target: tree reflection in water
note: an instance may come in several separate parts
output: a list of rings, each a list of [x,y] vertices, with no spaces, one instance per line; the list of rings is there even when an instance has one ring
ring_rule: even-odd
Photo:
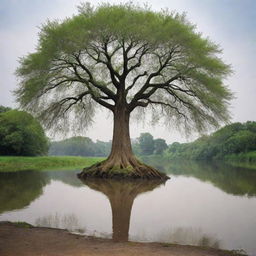
[[[14,172],[0,173],[0,214],[9,211],[21,209],[29,205],[33,201],[40,196],[43,192],[43,188],[48,182],[49,184],[49,179],[46,173],[37,171],[25,171],[21,172]]]
[[[176,161],[161,157],[148,157],[143,159],[144,162],[154,167],[171,175],[194,177],[200,180],[210,182],[215,186],[219,188],[223,191],[229,194],[236,195],[251,197],[256,197],[256,173],[254,170],[238,167],[234,167],[226,164],[222,162],[215,162],[176,160]]]
[[[111,207],[112,211],[112,227],[113,229],[112,238],[114,241],[121,242],[128,241],[129,233],[130,218],[131,214],[132,207],[134,200],[138,195],[146,192],[151,191],[165,182],[160,180],[121,180],[99,179],[83,179],[84,184],[91,188],[97,191],[101,192],[107,196],[110,202]]]
[[[186,244],[199,246],[203,246],[210,247],[218,249],[221,248],[221,242],[213,236],[204,233],[201,229],[197,228],[187,227],[179,227],[173,229],[171,228],[164,231],[158,236],[161,241],[170,243],[181,244]]]

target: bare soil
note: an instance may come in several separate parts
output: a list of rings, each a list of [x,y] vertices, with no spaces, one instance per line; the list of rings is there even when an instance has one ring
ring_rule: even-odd
[[[136,255],[143,256],[166,256],[214,256],[221,255],[219,256],[236,255],[231,252],[199,247],[154,243],[137,243],[133,242],[117,243],[111,240],[75,235],[63,230],[48,228],[39,228],[35,227],[29,228],[24,228],[18,227],[14,224],[7,222],[0,222],[0,255],[3,256],[38,256],[72,256],[96,256],[100,255],[105,256],[132,256]]]

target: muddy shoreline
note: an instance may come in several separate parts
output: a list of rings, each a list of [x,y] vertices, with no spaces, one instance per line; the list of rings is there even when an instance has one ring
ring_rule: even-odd
[[[6,222],[0,222],[0,255],[3,256],[33,256],[72,256],[87,256],[91,255],[95,256],[99,255],[108,256],[129,256],[133,255],[148,256],[154,255],[165,256],[215,256],[240,255],[233,252],[201,247],[182,245],[178,245],[158,243],[118,242],[120,243],[114,242],[111,240],[72,234],[65,230],[49,228],[30,227],[25,225],[18,225],[14,223]]]

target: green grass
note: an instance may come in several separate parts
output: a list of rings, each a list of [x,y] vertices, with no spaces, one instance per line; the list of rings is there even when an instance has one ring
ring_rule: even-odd
[[[252,169],[256,169],[256,151],[251,151],[251,152],[236,154],[229,155],[225,156],[225,161],[234,166],[243,167]]]
[[[22,157],[0,156],[0,172],[8,172],[28,170],[43,170],[64,169],[83,168],[95,164],[95,163],[103,160],[105,158],[95,157],[87,157],[65,156],[54,156],[32,157]]]
[[[19,222],[13,222],[11,223],[15,225],[14,226],[21,228],[31,228],[34,226],[26,222],[21,222],[17,221]]]

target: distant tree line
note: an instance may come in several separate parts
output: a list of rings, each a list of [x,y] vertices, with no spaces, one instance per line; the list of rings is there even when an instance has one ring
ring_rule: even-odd
[[[97,156],[101,157],[109,155],[111,148],[111,142],[105,142],[97,140],[98,141],[94,142],[89,138],[88,137],[76,136],[77,137],[72,137],[64,140],[56,141],[51,142],[49,150],[49,155],[60,155],[65,156],[63,155],[76,156]]]
[[[152,135],[149,133],[141,133],[139,137],[136,139],[132,141],[132,146],[133,150],[136,155],[144,155],[142,156],[151,155],[162,155],[163,153],[168,147],[165,140],[160,138],[156,139],[154,139]]]
[[[47,154],[52,155],[88,156],[106,157],[110,154],[112,141],[106,142],[98,140],[94,143],[90,138],[79,136],[57,141],[49,142],[49,140],[46,136],[42,127],[36,119],[26,112],[16,110],[0,105],[0,155],[21,156],[30,156],[45,155]],[[137,155],[161,155],[168,147],[164,139],[154,139],[150,133],[142,133],[140,136],[132,141],[133,152]]]
[[[226,126],[222,128],[208,136],[203,136],[191,143],[181,143],[175,142],[170,145],[166,153],[169,157],[174,158],[179,158],[199,160],[223,159],[227,155],[235,154],[244,153],[252,151],[256,151],[256,122],[249,121],[245,123],[234,123]]]
[[[50,143],[44,132],[43,128],[38,121],[29,114],[23,111],[14,110],[8,107],[0,106],[0,155],[33,156],[49,154],[50,155],[90,156],[107,157],[110,153],[112,141],[107,142],[99,141],[93,142],[90,138],[81,136],[73,137],[59,141],[54,141]],[[256,122],[249,121],[245,123],[235,123],[228,125],[209,135],[203,136],[191,143],[183,143],[175,142],[168,146],[165,140],[160,138],[154,139],[150,133],[141,133],[139,137],[132,140],[132,145],[133,151],[137,156],[160,155],[164,155],[172,159],[180,158],[184,159],[203,160],[222,159],[227,156],[250,152],[256,153]]]
[[[97,156],[101,157],[108,156],[110,152],[111,148],[111,141],[107,142],[99,141],[93,142],[89,137],[76,136],[78,137],[73,137],[59,141],[55,141],[51,143],[49,151],[49,155],[61,155],[84,156]],[[152,155],[154,154],[161,155],[168,147],[164,139],[154,139],[150,133],[142,133],[139,138],[132,141],[133,152],[137,155]]]

